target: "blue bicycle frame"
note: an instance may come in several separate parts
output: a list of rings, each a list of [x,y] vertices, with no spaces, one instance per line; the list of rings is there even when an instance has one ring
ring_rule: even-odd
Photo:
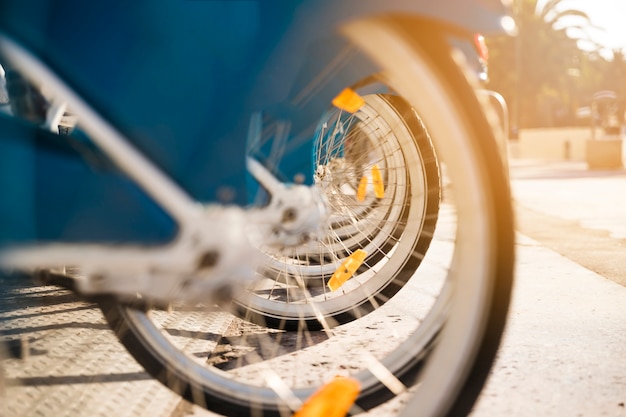
[[[184,0],[160,2],[114,0],[103,2],[36,0],[3,1],[0,7],[0,30],[4,38],[27,49],[123,134],[134,147],[195,200],[215,203],[226,191],[231,203],[248,204],[246,162],[251,116],[260,113],[266,134],[274,136],[282,121],[289,120],[288,134],[278,145],[292,156],[273,172],[290,182],[296,174],[304,174],[310,183],[312,135],[327,102],[338,93],[337,86],[356,82],[372,72],[371,65],[352,50],[341,35],[330,30],[340,22],[376,12],[417,14],[475,31],[500,30],[501,4],[497,1],[441,2],[418,2],[410,0],[373,0],[351,1],[220,1]],[[176,221],[143,190],[123,175],[107,157],[87,140],[76,137],[62,138],[8,118],[2,118],[0,146],[3,161],[0,178],[3,194],[0,219],[1,241],[90,241],[162,243],[176,236]],[[263,160],[271,151],[266,144],[255,149],[257,159]],[[316,88],[314,101],[306,98],[310,88]],[[341,55],[349,58],[338,63],[331,60]]]

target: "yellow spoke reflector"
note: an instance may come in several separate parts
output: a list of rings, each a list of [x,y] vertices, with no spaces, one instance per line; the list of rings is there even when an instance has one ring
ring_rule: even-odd
[[[350,279],[359,267],[364,261],[368,253],[362,249],[358,249],[345,259],[337,270],[333,274],[327,285],[333,291],[338,289],[349,279]]]
[[[357,200],[361,202],[363,202],[365,199],[367,188],[368,182],[368,178],[364,175],[360,180],[357,191]]]
[[[332,102],[333,105],[338,108],[346,111],[350,113],[354,113],[358,110],[364,105],[365,101],[360,95],[350,88],[346,88],[333,99]]]
[[[358,396],[360,389],[360,384],[356,379],[338,376],[322,387],[311,396],[304,404],[301,409],[294,414],[293,417],[345,417]]]
[[[372,179],[374,187],[374,192],[376,197],[380,199],[384,197],[384,186],[382,178],[382,175],[378,166],[374,165],[372,168]]]

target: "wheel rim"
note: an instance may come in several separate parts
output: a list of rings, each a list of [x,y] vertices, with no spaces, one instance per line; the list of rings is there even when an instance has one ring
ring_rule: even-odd
[[[359,307],[393,280],[414,252],[416,243],[424,226],[427,198],[424,162],[418,148],[410,143],[413,139],[407,128],[381,95],[365,96],[366,104],[353,115],[339,110],[332,111],[321,121],[316,140],[316,186],[322,189],[329,203],[331,217],[325,239],[281,252],[269,252],[267,267],[259,272],[264,278],[239,302],[249,310],[278,319],[312,320],[350,311],[355,318],[366,312],[359,312]],[[337,291],[330,290],[326,284],[345,259],[357,250],[363,250],[367,255],[361,268]],[[360,179],[371,177],[373,168],[380,172],[384,185],[384,196],[377,198],[371,186],[360,202],[357,196]],[[356,151],[345,144],[352,140],[362,148]],[[365,141],[355,142],[355,130],[364,137]],[[336,323],[330,317],[326,326],[333,327]],[[342,134],[335,133],[338,125],[342,126]]]
[[[276,403],[296,409],[300,399],[308,397],[329,375],[350,374],[360,379],[365,396],[380,392],[375,388],[383,384],[393,391],[398,383],[402,390],[401,373],[423,359],[433,341],[437,340],[436,348],[428,361],[422,384],[417,392],[425,399],[424,416],[441,409],[441,402],[453,398],[460,382],[471,366],[481,340],[492,288],[494,249],[494,211],[485,192],[482,174],[472,140],[467,139],[468,132],[459,121],[464,120],[449,97],[442,97],[438,78],[428,65],[412,65],[406,73],[396,69],[388,74],[390,85],[407,97],[424,119],[446,164],[448,177],[453,184],[450,188],[452,203],[443,205],[442,212],[451,218],[437,230],[441,235],[439,249],[432,261],[432,268],[426,270],[430,280],[440,280],[424,288],[424,293],[434,290],[438,293],[422,306],[426,310],[413,316],[412,330],[400,338],[396,346],[390,339],[386,350],[381,350],[376,357],[366,351],[359,356],[340,357],[342,365],[328,367],[315,376],[309,359],[294,357],[291,368],[306,367],[309,376],[279,377],[285,385],[272,384],[279,367],[261,357],[257,369],[245,364],[226,371],[205,366],[206,361],[185,353],[186,345],[172,341],[172,335],[166,331],[167,322],[156,317],[159,313],[149,315],[131,308],[125,311],[125,317],[138,339],[146,341],[145,349],[168,364],[168,377],[178,377],[215,398],[226,398],[232,404],[276,410],[282,407]],[[379,21],[354,23],[347,31],[348,36],[381,63],[402,61],[408,57],[414,62],[423,64],[428,61],[405,42],[393,26]],[[369,316],[331,333],[310,335],[310,339],[326,337],[324,341],[308,340],[305,335],[294,347],[296,351],[284,353],[278,360],[283,364],[289,355],[325,344],[317,356],[327,357],[324,352],[346,352],[340,347],[343,340],[350,349],[358,345],[367,346],[367,330],[360,335],[365,338],[356,342],[354,333],[347,339],[342,339],[342,331],[348,333],[349,326],[367,326]],[[283,332],[261,336],[274,344]],[[416,306],[402,306],[398,311],[409,310]],[[453,201],[461,201],[462,205],[452,206]],[[445,283],[454,283],[454,291]],[[410,83],[418,78],[424,82]],[[337,340],[336,346],[327,342]],[[436,338],[443,326],[441,337]]]

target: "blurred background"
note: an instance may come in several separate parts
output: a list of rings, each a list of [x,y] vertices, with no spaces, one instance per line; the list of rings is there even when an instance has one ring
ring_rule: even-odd
[[[498,92],[506,99],[510,112],[511,139],[516,139],[520,129],[558,127],[589,126],[593,123],[608,130],[621,130],[624,123],[624,101],[626,94],[626,2],[618,0],[513,0],[513,13],[519,29],[517,37],[488,37],[486,41],[489,52],[489,75],[488,88]]]

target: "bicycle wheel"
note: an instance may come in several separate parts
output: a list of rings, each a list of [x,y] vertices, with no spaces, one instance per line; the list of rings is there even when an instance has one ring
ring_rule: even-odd
[[[322,189],[330,208],[328,227],[320,239],[280,250],[266,248],[267,258],[259,272],[259,278],[236,301],[244,318],[263,325],[286,329],[297,329],[304,321],[309,329],[335,326],[362,316],[382,305],[400,289],[415,272],[429,247],[435,228],[439,209],[440,189],[439,167],[428,133],[415,112],[401,97],[373,94],[364,97],[363,107],[353,113],[335,107],[322,120],[315,141],[315,185]],[[337,272],[347,260],[363,255],[353,274],[337,279]],[[333,275],[338,284],[332,284]]]
[[[188,399],[213,411],[229,415],[288,415],[301,406],[303,400],[337,374],[358,379],[361,389],[352,413],[371,408],[414,386],[420,407],[411,411],[412,415],[464,414],[468,412],[480,391],[496,352],[508,307],[513,271],[513,225],[509,190],[492,132],[477,98],[438,28],[407,18],[388,17],[353,22],[344,29],[348,38],[383,69],[380,78],[414,107],[433,143],[441,164],[444,188],[436,232],[415,276],[383,306],[364,317],[333,329],[311,330],[305,316],[294,331],[267,328],[244,321],[207,305],[173,305],[167,310],[136,308],[107,298],[100,303],[111,327],[134,357],[156,378]],[[388,264],[410,261],[411,257],[397,252],[414,250],[399,245],[386,256]],[[412,218],[407,214],[405,231],[410,231]],[[369,240],[355,239],[358,246]],[[392,237],[382,244],[397,241]],[[393,159],[382,159],[387,165]]]

